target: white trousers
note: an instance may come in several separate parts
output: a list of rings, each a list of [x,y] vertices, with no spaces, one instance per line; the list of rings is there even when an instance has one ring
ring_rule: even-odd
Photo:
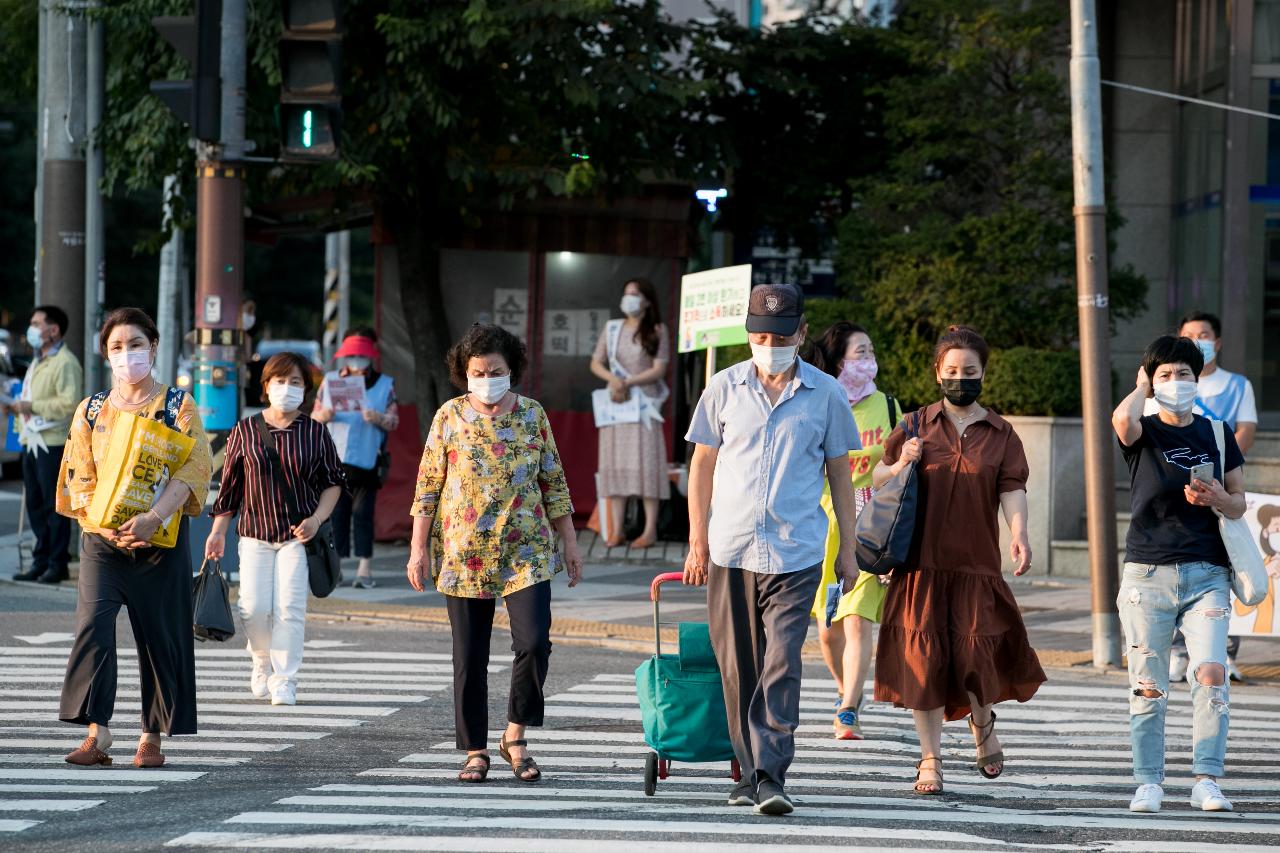
[[[284,685],[294,685],[303,654],[304,630],[309,581],[305,545],[295,540],[281,543],[272,543],[241,536],[238,545],[240,581],[238,606],[247,638],[247,646],[256,663],[268,672],[268,688],[273,691]]]

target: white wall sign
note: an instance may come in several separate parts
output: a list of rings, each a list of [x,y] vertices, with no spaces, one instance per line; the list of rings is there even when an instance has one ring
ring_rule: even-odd
[[[494,324],[510,332],[527,343],[528,331],[529,297],[527,289],[512,289],[496,288],[494,292]]]
[[[1257,541],[1268,570],[1269,580],[1269,592],[1267,598],[1257,606],[1246,606],[1232,596],[1232,615],[1229,631],[1231,636],[1259,635],[1280,636],[1280,617],[1277,613],[1277,588],[1280,584],[1280,527],[1280,495],[1246,493],[1246,511],[1244,517]]]

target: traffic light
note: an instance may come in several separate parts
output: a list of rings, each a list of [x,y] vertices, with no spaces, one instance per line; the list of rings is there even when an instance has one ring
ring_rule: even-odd
[[[306,162],[337,159],[341,109],[341,52],[343,33],[341,22],[340,0],[284,0],[282,5],[284,17],[279,56],[282,79],[279,116],[283,159]]]
[[[194,16],[168,16],[152,18],[152,26],[191,64],[194,72],[192,79],[176,81],[168,80],[151,82],[150,89],[179,119],[191,127],[193,138],[213,143],[219,140],[221,111],[220,85],[221,0],[196,0],[196,10]]]

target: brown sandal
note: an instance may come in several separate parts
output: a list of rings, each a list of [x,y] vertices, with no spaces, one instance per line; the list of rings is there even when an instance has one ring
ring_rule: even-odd
[[[1002,774],[1004,767],[1004,755],[1003,750],[984,755],[981,752],[983,746],[994,734],[997,716],[992,709],[989,722],[985,725],[979,726],[975,724],[971,713],[968,724],[975,738],[979,738],[976,748],[977,758],[973,766],[984,778],[995,779]],[[999,764],[1000,769],[993,773],[987,773],[986,766]]]
[[[924,757],[916,763],[917,772],[914,783],[913,792],[919,795],[938,795],[943,793],[944,784],[942,770],[942,759],[937,756]],[[921,781],[922,765],[927,761],[935,761],[939,764],[936,770],[937,779]],[[937,785],[936,790],[922,788],[921,785]]]
[[[502,756],[511,766],[515,777],[521,781],[531,783],[541,781],[541,772],[533,758],[529,755],[517,760],[513,758],[508,750],[508,746],[527,746],[527,740],[521,739],[510,741],[505,741],[505,734],[500,742],[500,752]],[[530,770],[534,772],[533,776],[523,775]]]
[[[467,757],[458,776],[458,781],[468,783],[481,783],[485,781],[491,765],[490,756],[484,753],[475,753]],[[482,766],[477,762],[483,762]]]
[[[65,761],[74,765],[81,766],[112,765],[112,758],[97,746],[97,738],[93,736],[87,736],[78,748],[65,756]]]
[[[141,768],[155,768],[163,766],[165,762],[165,757],[158,744],[146,741],[140,743],[133,759],[134,766]]]

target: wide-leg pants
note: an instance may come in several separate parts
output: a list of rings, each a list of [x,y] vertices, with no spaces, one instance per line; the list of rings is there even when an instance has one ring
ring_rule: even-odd
[[[135,551],[119,550],[96,534],[82,533],[75,639],[67,665],[58,718],[67,723],[108,725],[113,716],[117,687],[116,619],[122,605],[127,608],[136,644],[142,706],[141,725],[143,733],[172,735],[196,733],[197,723],[192,600],[192,574],[188,542],[188,522],[183,519],[175,548],[146,547]]]

